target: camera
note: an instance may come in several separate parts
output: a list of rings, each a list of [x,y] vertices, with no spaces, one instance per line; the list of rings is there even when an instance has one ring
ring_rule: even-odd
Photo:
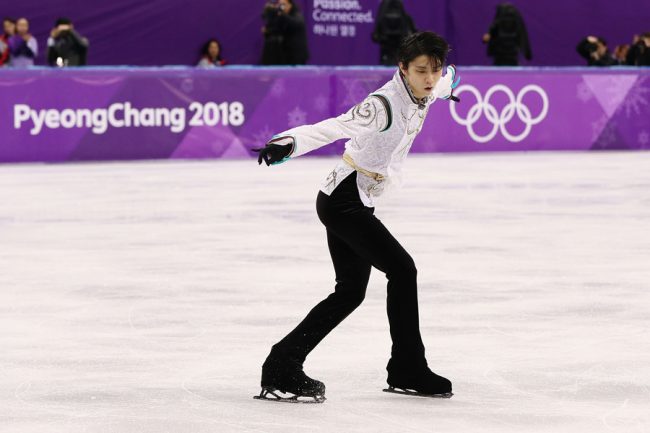
[[[598,45],[595,43],[591,43],[591,42],[586,44],[586,49],[589,54],[596,52],[598,48]]]

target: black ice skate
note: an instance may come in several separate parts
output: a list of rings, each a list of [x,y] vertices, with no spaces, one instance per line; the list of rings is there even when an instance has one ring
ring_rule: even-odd
[[[300,362],[287,358],[276,357],[269,355],[262,368],[261,391],[260,396],[254,396],[255,399],[294,403],[321,403],[325,401],[325,385],[320,381],[309,378],[304,372]]]
[[[400,394],[437,398],[449,398],[453,395],[451,382],[447,379],[434,373],[425,365],[418,368],[399,368],[393,365],[389,361],[387,383],[390,386],[382,391]]]

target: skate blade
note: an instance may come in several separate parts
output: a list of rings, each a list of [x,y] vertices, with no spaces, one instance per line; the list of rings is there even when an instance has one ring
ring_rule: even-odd
[[[274,402],[291,403],[314,404],[323,403],[326,399],[324,395],[297,395],[290,393],[282,393],[281,391],[271,388],[263,388],[260,394],[261,395],[253,396],[254,399],[272,401]]]
[[[427,394],[391,386],[382,390],[385,392],[406,395],[423,397],[434,398],[451,398],[453,395],[452,391],[448,393],[432,394]]]

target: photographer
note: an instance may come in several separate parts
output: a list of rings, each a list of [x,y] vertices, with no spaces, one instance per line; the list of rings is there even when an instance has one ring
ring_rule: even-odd
[[[69,18],[60,18],[55,21],[55,26],[52,30],[47,42],[48,47],[47,54],[48,64],[51,66],[81,66],[86,65],[88,42],[87,38],[83,37],[74,30],[73,24]]]
[[[650,66],[650,31],[639,36],[635,34],[633,43],[630,47],[629,51],[627,52],[625,64],[633,66]]]
[[[307,45],[306,27],[304,19],[297,5],[294,0],[279,0],[268,2],[265,6],[262,16],[265,24],[262,30],[265,38],[261,62],[264,65],[299,65],[306,64],[309,56]]]
[[[406,12],[402,0],[382,0],[377,16],[375,28],[372,34],[372,40],[380,45],[380,64],[386,66],[393,66],[397,64],[397,53],[402,40],[406,37],[416,32],[416,29],[412,18]]]
[[[482,39],[483,43],[487,44],[487,55],[493,58],[493,64],[496,66],[518,66],[520,52],[529,62],[532,58],[532,53],[525,23],[520,12],[514,5],[507,3],[502,3],[497,6],[495,17],[487,33],[484,34]]]
[[[589,36],[580,42],[576,48],[577,52],[584,58],[587,60],[588,66],[610,66],[618,64],[617,60],[612,56],[608,49],[606,41],[602,38],[594,36]]]

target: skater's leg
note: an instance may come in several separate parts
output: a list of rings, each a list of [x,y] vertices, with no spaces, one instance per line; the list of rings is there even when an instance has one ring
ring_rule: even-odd
[[[346,242],[358,255],[386,274],[388,280],[387,291],[387,308],[391,337],[393,342],[392,355],[394,359],[420,363],[424,362],[424,349],[419,328],[419,323],[417,289],[417,270],[413,259],[382,223],[370,212],[347,216],[350,221],[329,221],[328,229],[333,232]]]
[[[359,257],[386,274],[388,281],[387,309],[393,346],[392,355],[396,358],[424,362],[424,349],[419,330],[417,291],[417,271],[412,258],[374,214],[374,209],[364,206],[360,198],[356,180],[358,173],[353,173],[342,181],[330,196],[320,193],[317,202],[318,216],[326,227],[340,239]]]
[[[303,321],[282,340],[273,347],[262,368],[262,389],[276,388],[299,395],[324,395],[325,385],[321,382],[312,379],[305,375],[302,365],[307,355],[324,337],[361,303],[364,297],[370,273],[371,265],[331,231],[327,229],[327,237],[336,276],[336,284],[334,292],[310,311]],[[357,211],[364,208],[356,193],[356,200],[348,200],[344,190],[339,189],[336,195],[339,200],[333,201],[322,193],[318,196],[317,205],[318,213],[329,211],[348,213]],[[332,207],[333,202],[338,206]]]
[[[342,239],[360,256],[385,273],[388,279],[387,310],[393,344],[391,358],[387,367],[390,390],[399,389],[412,390],[419,395],[425,395],[450,398],[452,386],[449,380],[434,373],[428,368],[419,327],[417,288],[417,270],[411,257],[380,221],[370,212],[356,212],[348,215],[345,219],[331,218],[319,213],[330,231],[336,234]]]
[[[313,308],[301,323],[282,340],[274,346],[274,351],[284,355],[288,355],[302,363],[308,354],[324,337],[362,303],[365,295],[371,269],[370,263],[355,253],[348,245],[329,230],[327,230],[327,239],[332,261],[334,266],[336,282],[335,291]]]

